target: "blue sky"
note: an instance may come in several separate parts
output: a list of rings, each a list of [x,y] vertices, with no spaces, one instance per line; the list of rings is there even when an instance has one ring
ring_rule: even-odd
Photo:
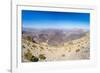
[[[61,29],[76,28],[84,28],[89,29],[90,23],[90,14],[88,13],[82,13],[68,12],[57,12],[43,11],[38,11],[26,10],[22,10],[22,26],[25,28],[41,28],[39,29],[46,28],[55,28],[59,29],[57,28]]]

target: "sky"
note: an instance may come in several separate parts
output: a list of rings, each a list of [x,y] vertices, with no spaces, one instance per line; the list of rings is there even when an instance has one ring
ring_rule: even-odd
[[[82,13],[68,12],[59,12],[45,11],[40,11],[26,10],[22,10],[22,27],[25,28],[40,28],[38,29],[50,28],[63,29],[78,28],[82,28],[89,29],[90,23],[90,14],[88,13]]]

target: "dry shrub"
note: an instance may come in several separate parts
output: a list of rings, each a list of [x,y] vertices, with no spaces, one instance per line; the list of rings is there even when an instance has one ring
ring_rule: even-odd
[[[40,54],[39,56],[40,60],[45,60],[47,58],[43,55],[45,54]]]

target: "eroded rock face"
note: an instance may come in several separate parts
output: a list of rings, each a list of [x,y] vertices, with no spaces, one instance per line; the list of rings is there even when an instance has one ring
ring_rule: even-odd
[[[53,46],[55,45],[56,46],[60,44],[62,44],[68,41],[74,40],[82,37],[85,36],[85,31],[81,30],[83,29],[77,30],[79,29],[75,30],[75,28],[72,32],[72,30],[63,30],[51,29],[47,29],[35,30],[34,28],[32,32],[32,28],[30,32],[29,30],[24,32],[23,33],[23,37],[28,36],[30,36],[33,42],[39,43],[46,42],[50,45],[54,45]]]

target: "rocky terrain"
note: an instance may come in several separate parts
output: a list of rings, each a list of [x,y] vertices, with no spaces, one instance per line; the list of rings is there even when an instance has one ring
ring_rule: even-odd
[[[39,62],[44,61],[44,62],[48,61],[52,61],[69,60],[80,60],[89,59],[90,55],[90,42],[89,31],[88,31],[81,29],[76,29],[64,30],[58,29],[60,30],[56,29],[24,29],[22,32],[22,62],[36,62],[41,61]]]

